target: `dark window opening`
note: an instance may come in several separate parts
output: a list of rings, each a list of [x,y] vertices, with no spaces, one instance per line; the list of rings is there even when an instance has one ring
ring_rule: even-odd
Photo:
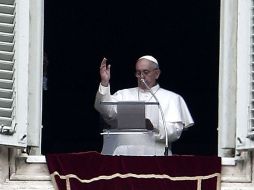
[[[118,2],[114,1],[78,1],[75,6],[59,0],[52,1],[45,0],[45,21],[44,48],[48,56],[48,89],[44,91],[43,102],[43,120],[42,153],[63,152],[100,151],[103,143],[100,134],[100,117],[93,107],[95,94],[99,83],[99,76],[98,69],[101,60],[105,55],[112,66],[111,86],[113,92],[119,89],[131,87],[137,85],[133,75],[135,60],[145,54],[151,54],[158,59],[162,72],[159,82],[162,87],[180,94],[184,97],[194,119],[195,125],[183,133],[180,139],[174,143],[172,149],[174,154],[217,155],[218,91],[219,44],[219,0],[209,0],[205,1],[197,0],[186,0],[179,2],[173,1],[169,3],[165,1],[151,0]]]

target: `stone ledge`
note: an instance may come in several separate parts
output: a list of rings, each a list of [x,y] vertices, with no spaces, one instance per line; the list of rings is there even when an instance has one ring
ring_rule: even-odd
[[[18,190],[16,189],[23,190],[54,190],[53,183],[52,185],[51,181],[9,181],[9,180],[2,184],[0,184],[0,190]]]

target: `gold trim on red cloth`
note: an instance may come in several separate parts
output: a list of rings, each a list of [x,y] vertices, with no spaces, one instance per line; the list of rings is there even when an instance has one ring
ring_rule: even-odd
[[[89,179],[80,179],[77,175],[73,174],[61,175],[56,171],[51,174],[54,184],[56,184],[55,177],[56,176],[57,176],[61,179],[65,179],[66,181],[66,188],[67,190],[71,190],[70,179],[76,179],[82,183],[90,183],[101,180],[110,180],[116,178],[138,178],[147,179],[151,178],[160,179],[167,179],[173,181],[197,181],[197,190],[201,190],[202,188],[202,180],[204,180],[214,178],[216,177],[217,179],[217,185],[216,190],[220,190],[220,180],[221,174],[219,173],[214,173],[209,175],[203,176],[186,176],[174,177],[164,174],[139,174],[127,173],[125,174],[117,173],[110,175],[102,175]]]

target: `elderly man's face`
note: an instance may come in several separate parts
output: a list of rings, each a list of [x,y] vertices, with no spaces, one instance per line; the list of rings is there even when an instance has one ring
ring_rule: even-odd
[[[136,76],[138,80],[138,86],[142,89],[147,89],[147,88],[141,80],[141,79],[145,79],[144,80],[149,87],[150,88],[156,85],[156,81],[159,77],[160,73],[160,71],[153,63],[148,60],[144,59],[140,59],[142,60],[138,60],[138,62],[136,64]]]

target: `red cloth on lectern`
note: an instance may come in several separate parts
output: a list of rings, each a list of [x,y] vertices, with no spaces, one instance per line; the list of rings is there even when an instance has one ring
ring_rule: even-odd
[[[220,157],[210,156],[156,156],[152,157],[138,156],[110,156],[104,155],[94,152],[86,152],[84,153],[74,153],[52,154],[46,155],[46,158],[49,171],[55,181],[59,190],[66,190],[66,180],[61,178],[57,175],[52,175],[57,173],[63,177],[65,177],[69,174],[75,174],[74,178],[70,177],[70,185],[69,189],[74,190],[118,190],[122,189],[135,190],[139,190],[143,189],[148,190],[172,189],[177,190],[197,190],[198,181],[188,177],[207,176],[215,174],[220,174],[221,170],[221,161]],[[220,176],[208,178],[201,181],[202,190],[216,190]],[[87,180],[82,182],[76,178],[83,180]],[[107,179],[101,179],[101,177],[105,177]],[[92,179],[95,181],[88,181]]]

